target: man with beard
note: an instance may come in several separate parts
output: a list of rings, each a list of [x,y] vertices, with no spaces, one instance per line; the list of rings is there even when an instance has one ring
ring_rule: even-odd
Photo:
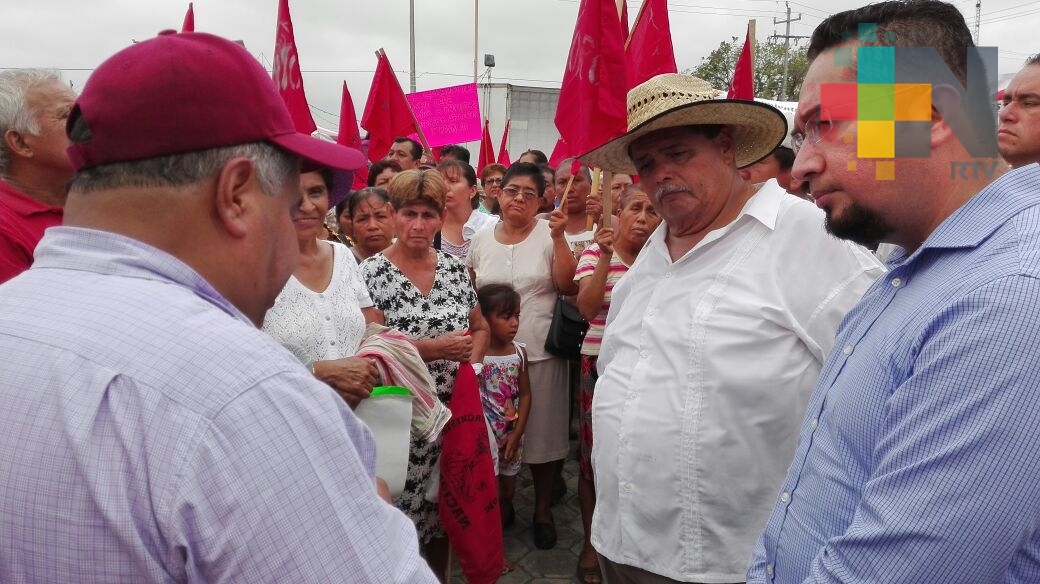
[[[748,582],[1026,583],[1040,581],[1040,431],[1040,311],[1040,167],[1030,165],[1002,174],[997,153],[989,85],[963,16],[954,5],[932,0],[888,1],[833,15],[820,24],[812,36],[793,135],[797,153],[794,177],[807,182],[834,235],[864,243],[880,241],[899,246],[887,262],[891,271],[870,290],[844,320],[808,406],[797,449],[748,572]],[[920,122],[895,130],[895,152],[910,142],[913,155],[884,160],[861,157],[857,150],[872,124],[838,115],[828,97],[836,85],[873,82],[886,53],[900,83],[930,83]],[[935,82],[939,57],[952,72],[948,82]]]
[[[631,175],[636,173],[663,222],[651,235],[635,263],[614,289],[598,363],[600,374],[591,411],[596,443],[592,458],[597,495],[591,535],[607,582],[741,582],[755,539],[764,524],[796,443],[797,427],[840,320],[884,269],[864,250],[825,234],[822,213],[808,202],[772,188],[756,191],[737,170],[768,156],[786,135],[786,120],[777,109],[755,102],[714,99],[716,92],[706,81],[685,75],[667,74],[652,78],[628,93],[629,132],[580,158],[589,165]]]

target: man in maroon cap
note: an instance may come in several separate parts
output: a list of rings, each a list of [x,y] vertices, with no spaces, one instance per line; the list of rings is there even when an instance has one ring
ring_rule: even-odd
[[[17,69],[0,72],[0,284],[27,269],[32,263],[34,250],[46,228],[61,224],[67,184],[72,175],[72,168],[65,154],[69,143],[65,133],[65,122],[77,95],[64,84],[56,71],[40,69]]]
[[[292,219],[300,202],[300,164],[353,170],[365,162],[360,152],[296,133],[289,114],[264,69],[240,45],[209,35],[168,33],[122,50],[96,69],[73,108],[67,124],[73,169],[63,226],[50,228],[38,245],[33,268],[0,287],[0,543],[0,582],[437,582],[418,553],[415,528],[403,514],[378,497],[374,483],[374,448],[370,433],[343,401],[278,343],[256,328],[295,267],[298,250]]]

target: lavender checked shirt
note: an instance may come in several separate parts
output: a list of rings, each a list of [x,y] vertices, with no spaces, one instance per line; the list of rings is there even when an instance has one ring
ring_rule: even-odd
[[[137,241],[110,233],[58,226],[48,231],[37,249],[33,268],[0,287],[0,582],[437,582],[418,554],[415,529],[403,514],[377,498],[373,484],[374,451],[370,434],[331,389],[314,379],[287,350],[258,329],[190,268],[172,256]]]

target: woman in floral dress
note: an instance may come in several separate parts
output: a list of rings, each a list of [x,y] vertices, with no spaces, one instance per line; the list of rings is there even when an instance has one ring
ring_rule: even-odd
[[[460,362],[480,363],[487,344],[487,330],[465,267],[460,260],[431,248],[434,235],[440,230],[447,184],[436,170],[409,170],[396,175],[389,184],[390,201],[393,206],[397,240],[382,252],[361,263],[361,270],[376,309],[383,315],[386,325],[412,337],[436,384],[439,399],[447,405],[450,400]],[[430,443],[414,439],[411,444],[407,476],[403,492],[393,502],[415,522],[424,555],[434,571],[444,580],[448,562],[447,540],[440,526],[437,503],[425,498],[431,482],[431,471],[440,454],[441,440]]]

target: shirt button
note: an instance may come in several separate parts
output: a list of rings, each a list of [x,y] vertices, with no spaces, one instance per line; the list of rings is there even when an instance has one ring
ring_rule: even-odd
[[[818,418],[814,418],[811,422],[811,428],[816,429],[818,425]]]
[[[780,498],[781,502],[786,504],[786,503],[790,502],[791,498],[791,497],[790,493],[785,491],[781,494]]]
[[[895,288],[901,287],[902,281],[900,278],[896,277],[891,280],[890,281],[891,286]]]
[[[330,321],[331,319],[331,317],[330,316],[326,316],[325,319],[326,321]]]
[[[624,492],[627,493],[631,493],[633,489],[632,485],[628,483],[626,483],[623,488]]]
[[[671,272],[667,272],[665,275],[665,278],[670,278],[672,277],[672,273]]]
[[[851,355],[853,352],[853,346],[851,345],[847,345],[842,349],[842,353],[845,355]]]
[[[330,341],[330,346],[335,346],[336,342],[334,341]]]
[[[647,351],[643,351],[640,353],[640,357],[643,359],[647,359],[649,358],[649,354]]]
[[[656,310],[652,309],[650,309],[647,313],[647,317],[654,317],[656,313]]]
[[[766,567],[767,575],[772,576],[773,576],[774,572],[774,567],[772,563],[768,563]]]

